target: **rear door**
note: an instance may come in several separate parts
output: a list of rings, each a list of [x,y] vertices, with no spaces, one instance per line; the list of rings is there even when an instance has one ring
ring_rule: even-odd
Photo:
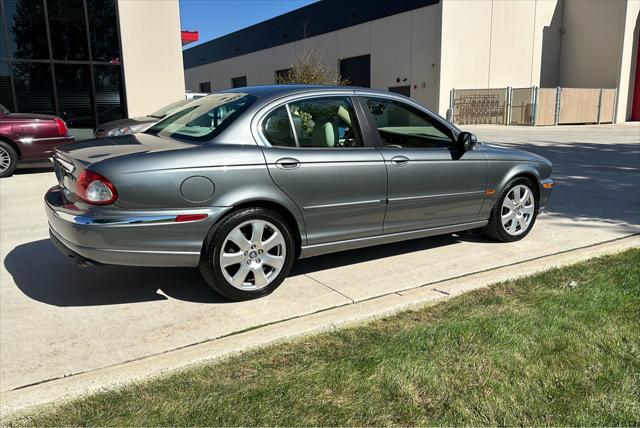
[[[484,201],[488,170],[486,158],[481,150],[458,151],[452,131],[431,114],[400,98],[382,96],[378,94],[367,95],[363,93],[359,100],[369,119],[372,129],[377,130],[378,143],[387,168],[388,178],[388,204],[384,224],[384,234],[452,225],[477,221],[480,209]]]
[[[278,186],[293,199],[303,213],[309,245],[377,235],[381,234],[385,209],[387,179],[383,156],[369,141],[365,141],[359,124],[354,101],[350,95],[320,95],[294,99],[275,108],[265,115],[258,125],[260,133],[266,143],[263,150],[271,177]]]

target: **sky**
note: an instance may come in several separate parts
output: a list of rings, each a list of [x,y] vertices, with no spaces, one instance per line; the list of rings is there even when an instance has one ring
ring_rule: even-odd
[[[181,30],[199,31],[199,38],[198,42],[186,45],[185,49],[196,45],[233,32],[315,2],[317,0],[180,0]]]

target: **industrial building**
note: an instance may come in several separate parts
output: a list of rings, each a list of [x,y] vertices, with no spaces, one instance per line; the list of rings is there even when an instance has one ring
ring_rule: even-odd
[[[394,91],[413,97],[443,115],[450,109],[452,89],[473,89],[514,87],[616,89],[612,105],[613,121],[640,120],[640,69],[638,59],[640,0],[407,0],[390,2],[361,0],[323,0],[291,12],[185,50],[183,54],[186,88],[190,90],[222,90],[236,86],[274,84],[277,74],[286,72],[298,54],[310,48],[315,48],[328,66],[333,67],[354,85]]]

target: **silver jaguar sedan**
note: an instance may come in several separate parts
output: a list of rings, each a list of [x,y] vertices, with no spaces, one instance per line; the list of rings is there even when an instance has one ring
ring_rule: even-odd
[[[295,259],[356,248],[480,228],[491,238],[506,242],[521,240],[531,231],[540,210],[547,203],[553,186],[551,162],[538,155],[477,142],[475,135],[464,132],[411,99],[382,91],[342,87],[278,85],[235,89],[201,98],[178,110],[143,133],[68,144],[57,149],[53,160],[58,183],[45,196],[51,238],[61,251],[84,264],[198,267],[207,283],[220,294],[237,301],[268,295],[284,281]]]

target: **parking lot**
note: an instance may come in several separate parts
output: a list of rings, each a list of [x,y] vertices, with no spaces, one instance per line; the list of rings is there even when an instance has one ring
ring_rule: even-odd
[[[58,252],[48,240],[48,230],[42,202],[43,193],[56,182],[51,171],[27,171],[0,181],[0,238],[2,265],[0,271],[0,394],[19,388],[28,389],[55,379],[144,359],[163,354],[242,331],[393,293],[403,293],[420,286],[637,234],[640,230],[640,126],[635,125],[532,128],[482,126],[465,128],[476,133],[481,141],[491,141],[536,152],[553,161],[556,186],[549,206],[527,238],[512,244],[497,243],[476,235],[448,235],[312,258],[296,262],[290,278],[271,296],[250,302],[231,303],[210,292],[195,269],[97,267],[81,268]]]

